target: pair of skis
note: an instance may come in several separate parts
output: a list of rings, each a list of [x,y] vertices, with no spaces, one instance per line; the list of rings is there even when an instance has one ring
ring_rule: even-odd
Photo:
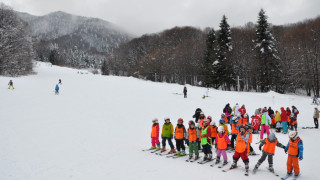
[[[222,172],[227,172],[238,168],[242,166],[237,166],[233,168],[231,167],[227,169],[222,170]],[[246,170],[244,175],[247,176],[249,175],[249,171],[247,170]]]
[[[285,180],[292,176],[292,173],[291,175],[287,175],[281,178],[281,180]],[[297,180],[299,176],[298,177],[294,177],[292,180]]]
[[[194,158],[190,159],[190,158],[185,161],[187,162],[191,162],[191,163],[196,161],[200,159],[201,157],[202,156],[198,156],[198,158]]]
[[[222,168],[228,164],[229,163],[228,161],[225,165],[224,163],[218,166],[218,168]],[[210,165],[212,167],[214,167],[216,165],[220,164],[219,163],[215,163]]]
[[[212,161],[216,159],[217,158],[213,158],[209,160],[203,160],[198,162],[198,164],[205,164]]]

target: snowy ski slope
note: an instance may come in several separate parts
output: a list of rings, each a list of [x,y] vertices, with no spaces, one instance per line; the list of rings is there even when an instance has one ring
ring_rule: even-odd
[[[298,132],[304,143],[304,160],[300,162],[301,174],[300,179],[311,180],[319,179],[318,174],[320,158],[318,154],[319,148],[320,131],[313,129],[302,130],[301,126],[313,126],[313,112],[315,106],[311,104],[311,97],[281,95],[273,92],[267,93],[226,92],[210,89],[209,98],[201,99],[206,89],[188,86],[188,98],[184,99],[182,95],[176,95],[182,93],[183,86],[174,84],[156,83],[125,77],[118,77],[87,74],[77,74],[79,70],[60,67],[38,62],[35,69],[37,74],[18,78],[0,77],[0,180],[64,180],[68,179],[83,180],[132,179],[160,180],[179,179],[187,180],[196,179],[258,179],[265,180],[280,179],[266,170],[268,165],[267,160],[261,165],[259,171],[254,175],[252,170],[260,156],[250,156],[250,173],[249,177],[244,176],[244,166],[241,160],[237,163],[243,167],[227,172],[223,172],[216,166],[202,165],[184,162],[186,158],[171,159],[140,151],[151,146],[150,132],[153,118],[157,117],[162,127],[164,117],[170,117],[174,125],[181,116],[185,121],[185,126],[192,117],[196,108],[200,107],[207,115],[211,115],[217,123],[224,106],[229,102],[232,107],[236,103],[245,104],[250,116],[257,107],[271,106],[275,110],[296,105],[300,112],[298,119]],[[282,149],[277,148],[274,158],[275,171],[282,176],[286,174],[286,164],[287,156]],[[279,141],[286,145],[288,141],[288,135],[277,134]],[[258,135],[253,136],[253,147],[257,153],[261,153],[258,149]],[[54,95],[54,88],[61,77],[60,95]],[[15,90],[8,90],[7,85],[10,79],[14,81]],[[232,154],[228,154],[228,160],[232,162]]]

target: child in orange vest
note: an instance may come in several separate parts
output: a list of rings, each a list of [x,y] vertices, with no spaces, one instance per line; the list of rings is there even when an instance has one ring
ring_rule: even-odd
[[[246,127],[245,125],[241,125],[239,128],[239,133],[237,136],[236,146],[234,155],[233,156],[233,163],[230,168],[231,169],[233,169],[237,167],[237,162],[241,156],[241,158],[245,165],[246,173],[247,175],[249,168],[249,159],[247,155],[249,147],[249,143],[248,143],[250,135],[246,131]]]
[[[216,144],[214,143],[218,132],[217,129],[216,123],[214,122],[212,122],[211,125],[212,129],[211,127],[211,138],[212,144]]]
[[[238,119],[235,115],[233,118],[232,116],[232,121],[231,136],[231,150],[234,151],[234,142],[237,138],[237,136],[239,132],[239,126]]]
[[[187,131],[187,136],[186,138],[189,142],[189,160],[191,160],[193,156],[193,153],[195,153],[195,160],[199,159],[199,153],[197,145],[197,141],[200,136],[198,128],[195,127],[195,123],[193,121],[189,121],[189,127]]]
[[[292,131],[289,133],[289,137],[290,139],[288,144],[285,148],[285,152],[288,153],[287,168],[287,176],[291,176],[292,174],[292,170],[294,170],[294,176],[296,179],[299,175],[300,174],[299,161],[303,159],[303,143],[298,134],[296,131]]]
[[[294,114],[295,113],[291,113],[290,122],[291,127],[290,128],[291,130],[295,129],[293,130],[297,131],[297,119]]]
[[[184,141],[186,138],[186,130],[183,124],[183,120],[184,119],[180,118],[178,119],[178,123],[175,129],[174,137],[176,141],[176,146],[177,150],[176,154],[179,155],[183,156],[186,155],[185,152],[185,148]]]
[[[151,122],[153,122],[151,134],[151,139],[152,147],[149,149],[155,149],[160,150],[159,132],[159,126],[158,119],[155,119]],[[156,147],[157,144],[157,149]]]
[[[227,145],[230,144],[230,140],[227,133],[225,132],[224,127],[220,126],[219,126],[218,130],[218,134],[216,138],[217,152],[216,163],[217,165],[220,161],[220,157],[222,153],[222,155],[224,160],[223,165],[223,166],[227,164],[228,163],[227,159],[226,148],[227,150]]]
[[[260,142],[259,149],[261,152],[262,146],[264,146],[262,152],[263,153],[261,157],[258,161],[253,170],[254,174],[259,167],[265,160],[268,155],[269,171],[270,171],[273,173],[274,173],[273,162],[273,157],[275,153],[275,147],[277,146],[281,148],[285,149],[285,146],[278,142],[278,141],[274,133],[270,133],[269,136],[262,141]]]

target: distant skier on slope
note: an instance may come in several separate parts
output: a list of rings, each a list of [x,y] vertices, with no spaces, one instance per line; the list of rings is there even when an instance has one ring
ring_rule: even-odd
[[[319,115],[320,113],[318,109],[318,108],[315,108],[314,115],[313,115],[315,127],[317,130],[319,125],[318,124]]]
[[[187,87],[185,85],[183,90],[184,98],[187,98]]]
[[[58,83],[55,88],[55,94],[58,95],[59,95],[59,88]]]
[[[263,162],[265,161],[266,157],[268,157],[269,168],[269,172],[270,171],[274,173],[273,162],[273,157],[275,153],[275,147],[277,146],[284,149],[285,151],[285,146],[278,142],[278,141],[274,133],[271,133],[269,136],[262,141],[260,143],[259,148],[260,152],[262,150],[262,155],[260,159],[258,161],[253,170],[254,174],[256,171]],[[263,149],[262,148],[262,146],[264,146]]]
[[[62,85],[62,83],[61,79],[59,79],[59,83],[58,84]]]
[[[14,89],[13,82],[11,79],[8,84],[9,85],[8,89],[10,89],[12,86],[12,89]]]

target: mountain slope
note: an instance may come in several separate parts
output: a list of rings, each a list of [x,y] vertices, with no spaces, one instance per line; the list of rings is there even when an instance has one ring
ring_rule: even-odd
[[[82,54],[86,54],[88,61],[94,61],[99,64],[101,60],[101,56],[104,56],[104,61],[108,57],[113,55],[114,49],[119,47],[119,45],[129,41],[133,36],[111,23],[100,19],[77,16],[60,11],[41,16],[34,16],[27,13],[22,13],[18,12],[19,17],[28,23],[30,27],[32,36],[36,39],[37,47],[38,57],[45,61],[49,59],[50,53],[54,48],[61,54],[65,54],[60,56],[60,65],[64,64],[77,67],[77,65],[69,64],[65,63],[74,57],[68,55],[75,51],[81,51]]]

